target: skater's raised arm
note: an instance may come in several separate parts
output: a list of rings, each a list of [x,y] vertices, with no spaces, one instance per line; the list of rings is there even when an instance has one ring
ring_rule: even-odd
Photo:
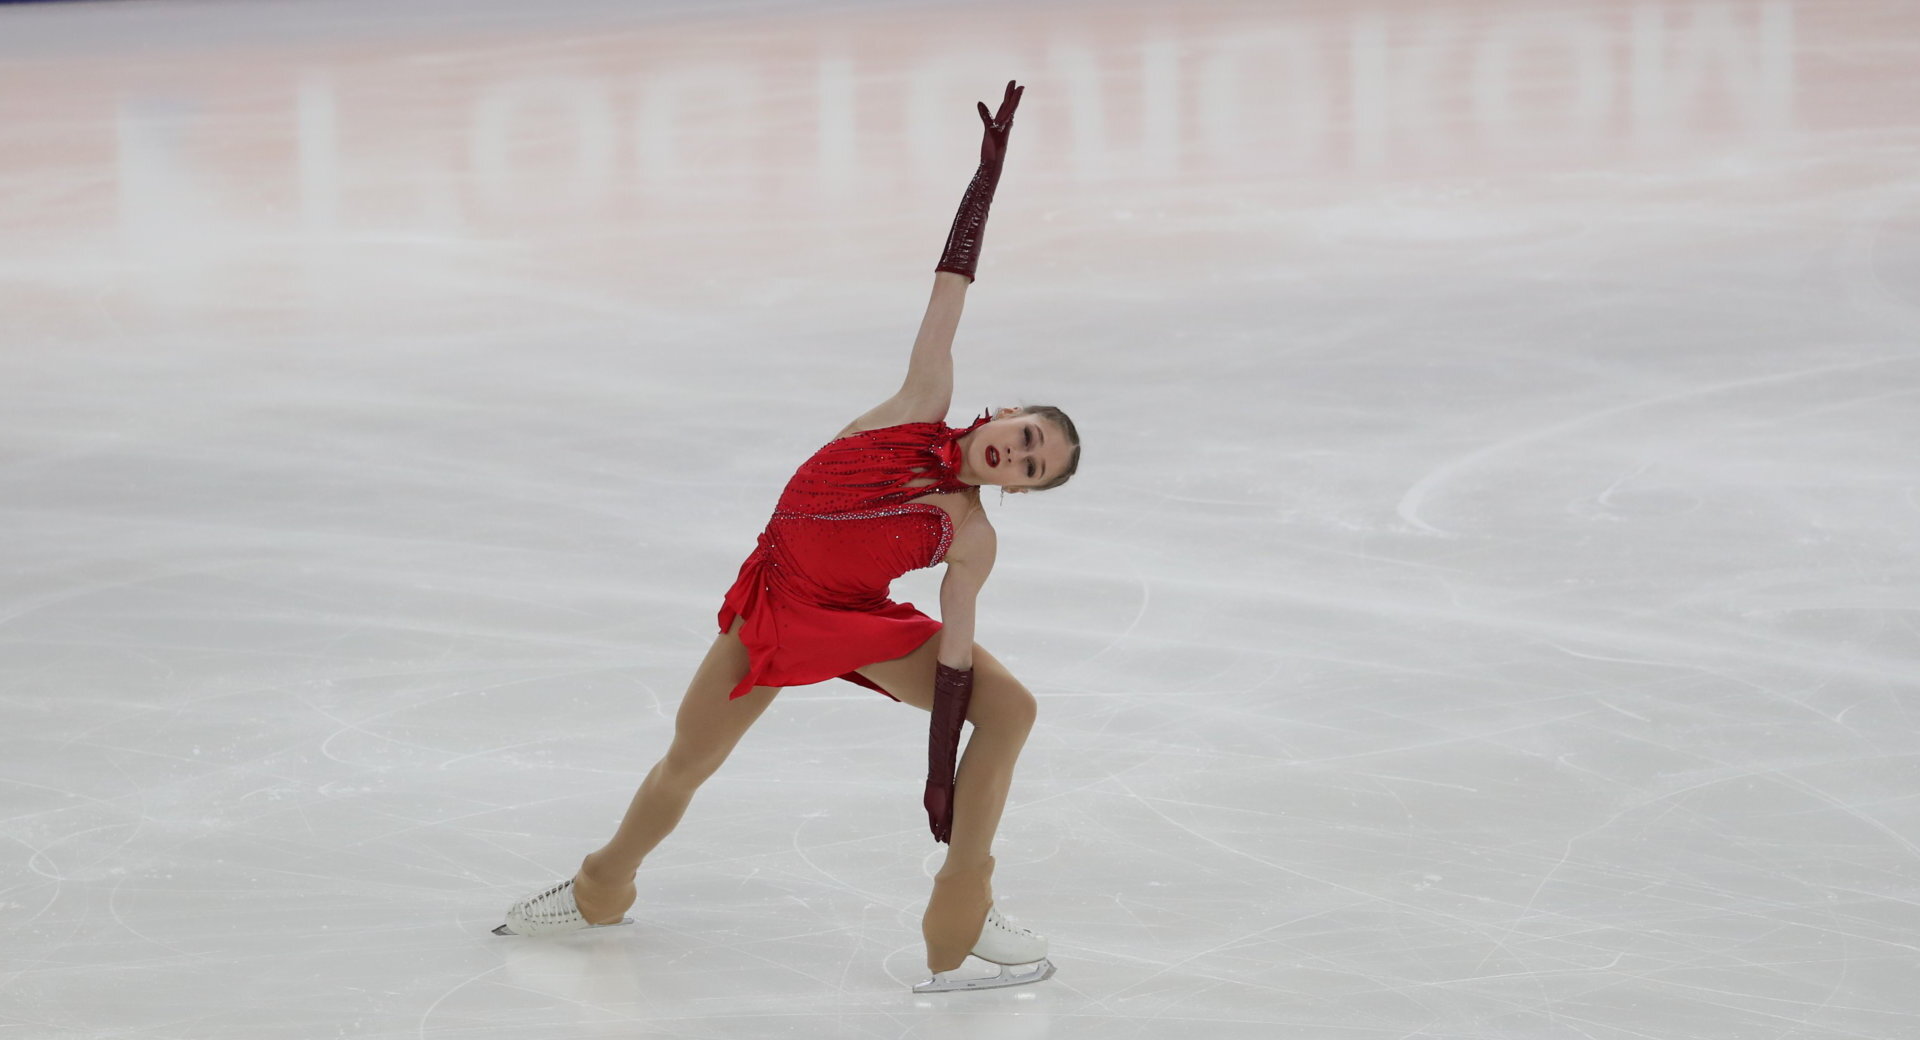
[[[962,312],[969,281],[959,274],[942,271],[936,273],[932,295],[915,340],[906,377],[897,396],[936,403],[933,413],[944,417],[950,405],[952,393],[952,343]]]
[[[1010,80],[998,112],[990,114],[983,102],[976,105],[984,126],[980,162],[959,206],[937,269],[932,296],[915,342],[907,374],[899,397],[938,402],[941,415],[951,398],[952,374],[951,344],[962,312],[967,288],[975,278],[985,224],[1003,165],[1008,133],[1024,89]]]

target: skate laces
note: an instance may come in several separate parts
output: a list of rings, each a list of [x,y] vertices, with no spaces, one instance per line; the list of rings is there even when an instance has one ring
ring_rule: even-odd
[[[987,916],[986,925],[1011,935],[1031,939],[1041,939],[1040,935],[1032,930],[1015,924],[1002,915],[996,908],[990,908]]]
[[[571,892],[572,880],[570,879],[547,890],[523,900],[513,908],[513,912],[530,922],[544,924],[567,924],[582,918]]]

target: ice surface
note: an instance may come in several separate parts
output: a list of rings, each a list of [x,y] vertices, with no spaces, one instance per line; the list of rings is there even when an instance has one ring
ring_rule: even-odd
[[[1894,1040],[1920,1034],[1920,180],[1920,10],[1902,0],[1103,4],[153,3],[0,7],[0,1025],[4,1038],[677,1037],[1317,1040]],[[1058,977],[1026,989],[920,998],[919,914],[937,858],[918,805],[926,717],[844,682],[787,690],[642,871],[636,927],[552,942],[491,937],[502,911],[602,841],[664,742],[725,590],[795,464],[898,384],[948,222],[975,161],[977,100],[1029,83],[958,346],[954,420],[1022,401],[1066,407],[1086,441],[1081,473],[1061,491],[988,503],[1002,539],[979,635],[1042,702],[997,845],[1000,906],[1051,937]],[[935,612],[938,573],[920,571],[895,592]]]

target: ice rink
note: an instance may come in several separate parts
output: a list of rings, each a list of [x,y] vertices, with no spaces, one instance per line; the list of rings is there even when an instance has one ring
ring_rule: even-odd
[[[0,1040],[611,1040],[1277,1040],[1912,1040],[1920,1030],[1920,5],[1901,0],[1480,0],[1022,4],[160,0],[0,7]],[[920,915],[939,856],[920,808],[927,716],[842,681],[787,689],[640,874],[635,927],[551,940],[490,936],[509,902],[565,875],[608,834],[665,740],[727,588],[796,464],[899,385],[947,228],[978,154],[978,116],[1012,77],[1028,85],[956,349],[955,424],[992,405],[1058,404],[1078,423],[1085,463],[1059,491],[985,500],[1001,538],[978,635],[1041,703],[996,846],[1000,908],[1051,937],[1055,979],[999,992],[924,996]],[[937,615],[937,568],[898,582],[894,595]]]

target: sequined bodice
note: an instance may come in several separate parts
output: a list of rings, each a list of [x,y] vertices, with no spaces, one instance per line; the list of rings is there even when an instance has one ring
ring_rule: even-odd
[[[973,487],[959,479],[960,453],[958,439],[989,420],[984,415],[967,428],[954,429],[941,422],[908,423],[856,433],[828,443],[801,465],[783,490],[760,541],[760,549],[786,589],[816,602],[834,602],[852,609],[884,599],[889,582],[907,571],[940,563],[952,541],[952,520],[941,506],[910,500],[929,494],[962,491]]]
[[[860,432],[837,439],[822,447],[798,469],[781,493],[779,511],[818,514],[879,507],[900,503],[927,494],[966,490],[972,487],[958,479],[960,447],[957,440],[988,420],[984,417],[964,429],[954,429],[941,422],[908,423]],[[932,484],[912,486],[915,480],[933,480]]]

